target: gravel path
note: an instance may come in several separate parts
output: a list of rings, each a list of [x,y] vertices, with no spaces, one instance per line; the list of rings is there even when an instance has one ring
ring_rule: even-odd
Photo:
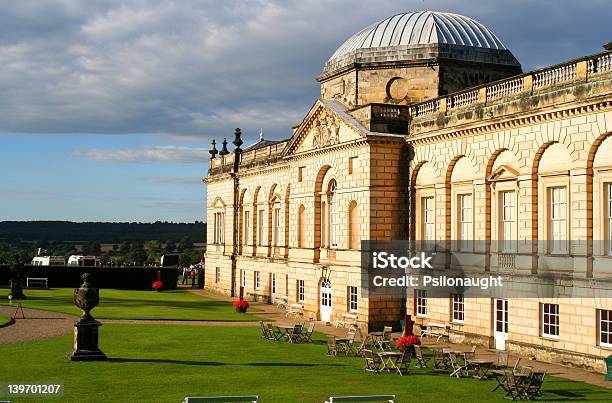
[[[0,345],[9,344],[33,340],[44,339],[69,333],[72,331],[74,322],[79,318],[74,316],[60,313],[43,311],[24,308],[25,319],[21,317],[21,312],[18,313],[14,324],[0,328]],[[11,317],[15,314],[16,307],[14,306],[0,306],[0,314]]]

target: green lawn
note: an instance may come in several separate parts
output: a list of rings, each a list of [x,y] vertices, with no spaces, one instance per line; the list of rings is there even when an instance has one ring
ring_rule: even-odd
[[[91,312],[94,317],[100,319],[132,319],[185,320],[238,321],[260,320],[250,315],[236,313],[231,303],[202,297],[182,289],[168,290],[161,292],[107,289],[100,289],[100,304]],[[62,289],[28,289],[24,291],[28,299],[21,301],[24,307],[59,312],[76,315],[80,315],[80,311],[73,303],[73,289],[60,288]],[[0,291],[0,295],[9,292],[5,289]]]
[[[11,322],[11,318],[3,315],[0,315],[0,327],[1,327]]]
[[[396,394],[399,402],[503,402],[503,392],[491,393],[496,381],[483,381],[449,378],[448,372],[414,369],[412,375],[401,377],[391,374],[367,374],[362,370],[363,358],[328,357],[321,337],[316,344],[291,345],[261,339],[258,328],[244,327],[203,327],[160,325],[130,325],[108,324],[101,327],[101,347],[110,359],[105,362],[70,362],[67,357],[72,345],[71,335],[32,342],[0,346],[0,379],[15,382],[63,382],[65,386],[64,402],[180,402],[186,395],[259,394],[262,402],[321,402],[332,394]],[[585,384],[548,376],[544,384],[542,401],[591,401],[608,402],[612,400],[612,393],[608,390]]]

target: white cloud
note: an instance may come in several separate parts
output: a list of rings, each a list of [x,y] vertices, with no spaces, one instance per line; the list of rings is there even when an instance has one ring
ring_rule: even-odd
[[[179,146],[151,146],[142,148],[112,149],[92,149],[82,150],[76,149],[72,151],[72,155],[83,158],[99,161],[104,161],[128,163],[136,163],[156,161],[161,162],[196,163],[201,164],[211,158],[207,148],[202,148]]]

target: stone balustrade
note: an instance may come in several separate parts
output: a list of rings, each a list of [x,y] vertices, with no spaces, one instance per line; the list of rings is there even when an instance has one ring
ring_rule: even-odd
[[[483,104],[509,96],[527,93],[532,94],[537,91],[559,85],[580,81],[586,81],[600,73],[612,71],[612,51],[602,53],[590,56],[516,76],[445,96],[443,96],[409,106],[411,118],[435,114],[478,104]]]

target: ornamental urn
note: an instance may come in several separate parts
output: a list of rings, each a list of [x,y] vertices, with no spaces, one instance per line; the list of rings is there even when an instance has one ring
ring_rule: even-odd
[[[91,273],[84,273],[81,277],[83,283],[80,288],[74,290],[74,304],[82,310],[81,320],[94,320],[90,313],[90,311],[98,305],[99,301],[99,289],[92,286],[90,281],[91,277]]]

